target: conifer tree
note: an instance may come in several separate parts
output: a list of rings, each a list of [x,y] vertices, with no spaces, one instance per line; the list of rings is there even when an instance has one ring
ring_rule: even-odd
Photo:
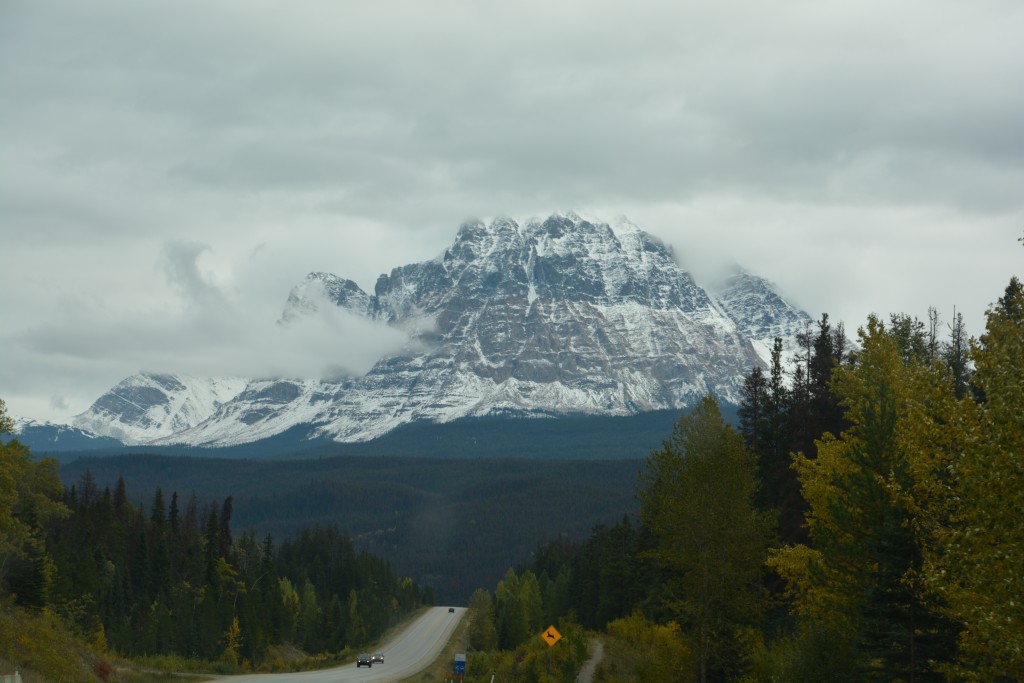
[[[795,473],[790,466],[790,457],[793,441],[793,417],[797,408],[793,392],[787,387],[782,357],[783,349],[781,338],[775,337],[772,348],[767,398],[765,405],[765,449],[761,456],[761,489],[759,494],[767,503],[765,509],[778,511],[780,536],[784,539],[802,539],[803,516],[806,505],[803,500]]]
[[[676,616],[697,655],[699,680],[705,681],[716,672],[720,675],[738,664],[736,633],[741,626],[755,624],[763,611],[762,568],[772,538],[770,517],[755,508],[754,501],[757,486],[754,463],[739,434],[724,422],[715,399],[706,395],[691,412],[680,417],[670,438],[647,458],[640,485],[641,518],[659,540],[651,555],[674,574],[669,609]]]
[[[976,367],[972,381],[983,401],[977,405],[976,427],[957,429],[960,437],[952,464],[953,502],[937,527],[940,545],[932,557],[930,577],[934,588],[949,605],[948,613],[965,627],[960,639],[961,658],[953,672],[956,676],[973,681],[1024,680],[1024,581],[1020,580],[1024,562],[1024,440],[1024,312],[1024,286],[1014,277],[995,307],[988,311],[986,332],[970,349]]]
[[[126,490],[126,486],[123,477],[119,476],[115,488],[113,499],[114,512],[121,521],[124,521],[128,505]]]
[[[8,415],[5,401],[0,397],[0,435],[9,434],[13,432],[14,428],[14,420]]]
[[[506,650],[512,650],[529,638],[530,633],[527,610],[522,600],[522,594],[519,575],[511,568],[506,571],[505,576],[498,584],[495,595],[495,625],[499,648]]]
[[[905,366],[914,363],[927,364],[933,357],[930,352],[928,335],[925,323],[916,318],[902,314],[891,314],[888,334],[895,343]]]
[[[63,491],[54,459],[35,460],[29,450],[15,438],[6,443],[0,442],[0,595],[5,587],[13,592],[23,604],[41,607],[46,605],[46,596],[53,573],[52,562],[47,555],[43,529],[48,522],[66,517],[70,512],[61,500]],[[0,399],[0,434],[9,433],[14,428],[13,421],[6,413],[6,404]]]
[[[473,619],[470,625],[469,632],[470,647],[478,651],[488,651],[496,648],[498,641],[494,623],[493,604],[490,594],[482,589],[477,589],[472,595],[469,602],[469,608],[473,614]]]
[[[227,557],[232,546],[231,521],[233,510],[233,496],[227,496],[223,502],[219,523],[217,538],[217,554],[221,557]]]
[[[535,574],[527,568],[520,576],[519,587],[519,600],[522,605],[528,633],[539,633],[542,628],[543,608],[539,583]]]
[[[966,396],[969,389],[970,379],[969,342],[962,314],[954,311],[953,321],[949,326],[949,340],[941,346],[940,355],[951,373],[955,394],[958,399]]]
[[[786,579],[796,612],[816,629],[834,635],[835,641],[849,644],[852,660],[837,669],[852,671],[850,680],[935,680],[931,662],[949,655],[954,628],[940,616],[928,598],[921,578],[925,541],[917,532],[917,511],[908,492],[916,489],[914,455],[905,434],[916,433],[930,402],[917,396],[918,376],[925,375],[932,384],[943,381],[924,356],[914,353],[913,330],[901,317],[893,334],[873,316],[860,334],[862,347],[856,365],[836,370],[835,388],[847,411],[852,427],[838,437],[827,433],[818,443],[816,460],[798,454],[796,461],[804,494],[810,504],[808,519],[810,544],[787,547],[774,553],[769,563]]]
[[[782,358],[783,348],[781,338],[775,337],[773,344],[768,377],[758,368],[754,368],[744,383],[744,400],[738,413],[741,433],[747,446],[755,456],[760,484],[757,495],[758,505],[764,510],[777,514],[779,533],[784,542],[797,542],[805,540],[803,517],[806,507],[795,472],[791,468],[790,452],[796,445],[794,434],[800,431],[794,425],[809,424],[810,418],[805,415],[810,406],[802,365],[798,363],[795,369],[794,391],[787,387]]]
[[[810,376],[809,404],[811,429],[816,438],[825,432],[839,434],[846,426],[843,416],[843,411],[831,385],[834,372],[843,361],[846,341],[844,328],[841,323],[833,328],[829,322],[829,316],[825,312],[819,322],[819,331],[813,345],[813,354],[809,368]]]
[[[768,399],[768,383],[763,371],[759,366],[755,366],[744,380],[741,403],[737,412],[740,428],[740,433],[749,449],[754,453],[761,454],[767,450],[766,438],[767,426],[766,404]]]

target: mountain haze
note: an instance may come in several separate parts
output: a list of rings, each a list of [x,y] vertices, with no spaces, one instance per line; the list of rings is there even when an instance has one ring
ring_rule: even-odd
[[[407,341],[403,351],[381,358],[364,376],[311,379],[241,379],[142,374],[127,378],[74,420],[74,426],[131,444],[237,445],[295,431],[306,437],[346,442],[370,441],[402,425],[488,415],[556,416],[574,414],[624,415],[684,407],[708,391],[727,402],[738,403],[743,379],[753,366],[766,364],[773,337],[780,336],[788,343],[810,322],[810,317],[781,298],[766,281],[739,269],[716,291],[701,287],[662,242],[624,219],[608,225],[569,213],[521,222],[508,218],[464,223],[444,254],[433,260],[399,267],[380,277],[371,295],[350,280],[330,273],[312,273],[289,293],[278,325],[295,326],[329,308],[402,331]]]

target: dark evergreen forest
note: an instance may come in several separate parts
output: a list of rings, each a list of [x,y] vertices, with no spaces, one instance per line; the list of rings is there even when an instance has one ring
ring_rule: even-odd
[[[434,590],[439,601],[465,605],[474,588],[493,585],[509,568],[529,557],[539,540],[565,538],[584,539],[596,525],[614,522],[636,511],[635,487],[642,460],[443,459],[439,458],[341,457],[307,461],[250,461],[154,456],[126,456],[117,458],[83,459],[62,466],[61,475],[70,486],[87,473],[102,486],[113,486],[121,476],[132,491],[152,491],[158,486],[197,495],[201,501],[220,499],[230,492],[233,499],[233,522],[237,529],[284,540],[309,525],[337,526],[350,536],[355,547],[386,559],[399,572]]]
[[[158,487],[145,508],[132,504],[123,478],[112,488],[99,489],[89,472],[61,494],[62,513],[39,525],[28,553],[14,561],[3,578],[17,605],[28,608],[57,610],[102,651],[111,650],[130,656],[175,655],[190,659],[266,667],[276,645],[287,643],[308,653],[335,653],[370,642],[411,611],[433,602],[432,592],[398,576],[384,560],[365,552],[357,552],[350,539],[335,526],[303,527],[277,545],[271,534],[232,536],[233,498],[203,503],[194,495],[182,500],[176,492],[167,497]]]

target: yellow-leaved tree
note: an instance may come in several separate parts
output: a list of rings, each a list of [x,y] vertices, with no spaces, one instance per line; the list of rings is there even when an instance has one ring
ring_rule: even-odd
[[[934,673],[934,662],[951,653],[957,627],[942,614],[925,585],[922,568],[929,541],[918,497],[918,477],[931,478],[948,454],[940,443],[931,458],[920,458],[919,448],[930,439],[943,440],[938,425],[946,424],[957,410],[950,374],[920,350],[925,347],[905,335],[892,333],[873,315],[859,333],[861,348],[854,363],[836,369],[832,385],[852,426],[838,437],[827,433],[817,444],[817,460],[796,454],[795,462],[804,495],[810,507],[807,520],[810,543],[786,547],[773,552],[768,563],[786,580],[788,594],[805,630],[831,649],[827,655],[805,664],[801,675],[833,680],[923,680]]]
[[[929,585],[948,605],[947,613],[962,625],[957,662],[947,669],[952,678],[977,681],[1024,680],[1024,286],[1014,277],[997,304],[988,311],[986,333],[971,345],[975,371],[971,381],[979,397],[971,415],[971,429],[960,428],[961,445],[943,480],[949,482],[951,494],[936,527],[937,543],[927,562]]]
[[[46,553],[42,527],[50,520],[69,513],[60,500],[63,488],[57,472],[56,462],[51,459],[35,460],[27,447],[12,439],[4,443],[0,441],[0,590],[13,594],[16,601],[26,607],[41,608],[47,604],[48,589],[54,573],[53,562]],[[15,426],[6,411],[6,404],[0,398],[0,434],[10,434]]]
[[[748,452],[738,432],[725,423],[714,397],[706,396],[688,413],[680,417],[662,448],[651,453],[640,476],[639,498],[642,518],[657,542],[650,556],[668,571],[665,608],[674,615],[696,663],[696,681],[734,677],[742,667],[743,648],[739,633],[758,624],[766,605],[762,581],[767,548],[774,540],[772,518],[754,506],[757,483],[753,456]]]
[[[930,355],[913,352],[905,336],[893,333],[874,317],[860,333],[861,349],[854,363],[837,370],[833,386],[853,427],[838,437],[826,434],[819,443],[817,460],[795,456],[803,493],[811,508],[808,518],[809,543],[775,550],[769,562],[785,580],[793,609],[818,646],[825,642],[830,654],[807,665],[807,649],[795,648],[804,659],[799,677],[825,676],[830,680],[927,680],[1024,681],[1024,467],[1024,287],[1013,277],[1003,297],[988,311],[986,334],[971,342],[972,392],[958,391],[954,369]]]

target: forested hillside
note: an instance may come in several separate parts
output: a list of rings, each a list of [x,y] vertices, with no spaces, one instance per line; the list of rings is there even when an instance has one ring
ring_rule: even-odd
[[[62,487],[53,461],[37,460],[15,440],[0,447],[0,492],[0,598],[4,608],[56,614],[86,642],[98,658],[114,652],[129,656],[166,655],[245,668],[275,668],[280,652],[337,653],[368,643],[413,610],[433,601],[432,592],[396,574],[385,560],[355,549],[351,540],[334,525],[298,528],[278,544],[272,535],[232,534],[233,498],[207,502],[155,489],[146,508],[132,503],[123,480],[101,490],[89,474],[70,487]],[[32,647],[18,639],[3,646],[0,658],[31,668]],[[11,428],[5,414],[0,411],[4,429]]]
[[[842,327],[833,330],[826,315],[803,339],[804,352],[785,368],[778,352],[767,376],[756,370],[747,378],[740,431],[729,427],[710,398],[679,420],[665,445],[648,456],[637,492],[642,505],[637,519],[597,528],[585,542],[544,544],[531,561],[508,573],[492,592],[478,591],[469,669],[546,682],[570,679],[581,662],[579,628],[605,631],[606,655],[595,680],[620,683],[635,681],[1024,681],[1024,523],[1024,289],[1015,277],[988,313],[985,334],[968,340],[959,316],[944,328],[933,310],[925,322],[902,314],[885,321],[872,316],[858,332],[856,347],[847,348]],[[571,636],[571,647],[557,655],[558,671],[543,668],[545,646],[536,635],[550,623]]]
[[[628,460],[446,459],[439,458],[343,457],[281,462],[145,456],[80,460],[60,468],[66,484],[75,485],[87,473],[103,486],[114,486],[122,476],[130,491],[150,492],[159,486],[207,501],[233,494],[233,522],[239,530],[285,539],[310,524],[337,525],[350,536],[356,547],[387,559],[398,572],[434,589],[438,600],[464,605],[475,588],[494,584],[508,568],[527,559],[539,541],[559,538],[584,539],[595,525],[614,522],[637,510],[634,487],[643,456]],[[149,498],[137,503],[149,507]]]

